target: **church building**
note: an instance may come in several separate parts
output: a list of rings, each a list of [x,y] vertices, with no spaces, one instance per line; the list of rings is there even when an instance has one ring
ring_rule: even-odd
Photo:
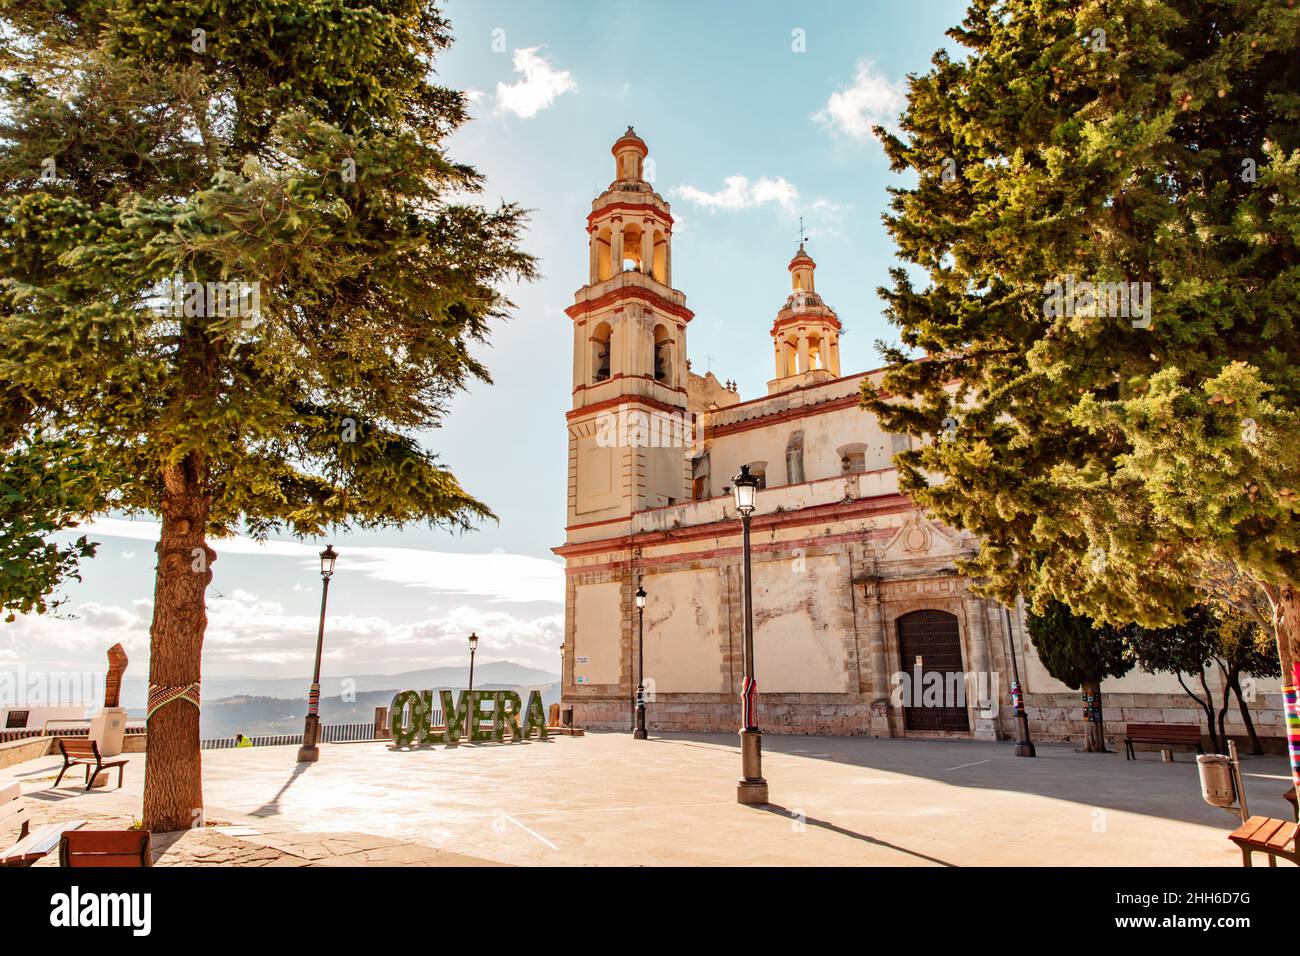
[[[729,485],[744,464],[761,480],[752,525],[753,618],[759,725],[765,732],[1002,738],[1015,736],[1010,699],[1013,649],[1036,739],[1077,739],[1083,732],[1081,696],[1049,677],[1036,657],[1020,614],[972,593],[953,561],[978,549],[977,539],[926,518],[900,490],[892,456],[908,447],[909,436],[886,433],[859,404],[861,382],[883,374],[841,370],[839,317],[817,291],[815,262],[801,243],[788,264],[788,289],[773,284],[772,371],[766,395],[742,400],[734,386],[690,371],[686,340],[694,315],[673,282],[673,218],[669,205],[642,176],[648,146],[630,127],[613,145],[616,178],[593,202],[587,220],[589,275],[566,312],[572,323],[573,406],[568,412],[567,536],[558,548],[567,570],[562,698],[578,726],[628,730],[639,680],[645,677],[650,730],[736,731],[743,666],[741,527]],[[1172,678],[1135,673],[1103,684],[1108,737],[1130,722],[1200,722],[1200,713]],[[1257,727],[1268,736],[1280,705],[1260,694]],[[635,605],[638,586],[648,594],[643,613]]]

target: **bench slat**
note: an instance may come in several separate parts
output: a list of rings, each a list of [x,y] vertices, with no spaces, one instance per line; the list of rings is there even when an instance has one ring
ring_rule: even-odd
[[[135,830],[105,831],[84,831],[64,834],[60,850],[60,863],[69,867],[133,867],[152,866],[150,855],[151,837],[150,832]]]
[[[1266,842],[1269,849],[1278,850],[1294,850],[1293,843],[1296,833],[1296,828],[1295,824],[1283,823]]]
[[[47,824],[32,831],[28,836],[0,854],[0,860],[31,856],[39,857],[48,854],[58,845],[63,833],[83,827],[87,821],[77,820],[63,823]]]
[[[1269,818],[1262,816],[1252,816],[1229,835],[1229,839],[1240,842],[1248,841],[1262,826],[1269,822]]]
[[[1251,837],[1251,843],[1268,843],[1272,835],[1287,824],[1279,819],[1267,819],[1261,827]]]
[[[106,868],[141,867],[142,858],[139,852],[131,854],[127,853],[119,854],[100,854],[78,853],[73,856],[70,866],[78,868]]]

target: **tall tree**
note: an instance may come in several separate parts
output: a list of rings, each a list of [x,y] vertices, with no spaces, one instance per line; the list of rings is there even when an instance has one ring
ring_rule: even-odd
[[[1291,0],[974,0],[952,38],[967,49],[961,60],[937,52],[930,72],[912,78],[900,136],[878,129],[894,170],[916,173],[916,185],[894,189],[887,225],[906,264],[882,292],[903,344],[884,351],[891,366],[879,391],[865,386],[863,400],[889,430],[938,438],[898,457],[904,487],[939,518],[981,536],[981,553],[963,569],[988,583],[984,590],[1009,603],[1018,587],[1040,611],[1053,599],[1111,624],[1169,625],[1200,599],[1207,565],[1231,564],[1257,579],[1269,596],[1279,658],[1287,668],[1300,653],[1300,394],[1300,215],[1300,8]]]
[[[1120,677],[1132,669],[1133,663],[1126,654],[1125,631],[1106,625],[1095,625],[1091,619],[1073,614],[1062,602],[1051,602],[1041,614],[1028,615],[1028,630],[1039,657],[1050,675],[1072,689],[1082,691],[1085,725],[1085,752],[1106,752],[1101,684],[1106,677]]]
[[[1216,725],[1213,694],[1208,683],[1206,669],[1214,660],[1219,641],[1218,623],[1208,606],[1198,605],[1190,610],[1179,624],[1163,628],[1133,627],[1127,636],[1128,653],[1143,671],[1153,674],[1173,673],[1184,691],[1205,714],[1207,732],[1214,752],[1222,752],[1223,748]],[[1200,683],[1201,693],[1196,693],[1184,678],[1194,677]]]
[[[1243,677],[1260,678],[1277,678],[1281,676],[1279,661],[1266,633],[1252,620],[1226,609],[1218,609],[1215,614],[1218,619],[1217,636],[1214,658],[1223,676],[1223,686],[1217,720],[1219,736],[1227,746],[1226,715],[1230,705],[1230,695],[1235,698],[1249,742],[1249,750],[1252,755],[1262,755],[1264,750],[1254,724],[1243,683]]]
[[[149,743],[142,823],[151,831],[187,828],[202,818],[198,703],[206,592],[215,555],[207,540],[241,528],[258,537],[282,528],[309,537],[337,527],[427,522],[461,530],[490,514],[416,438],[439,424],[452,394],[488,372],[469,350],[511,306],[499,289],[504,280],[534,275],[534,261],[517,247],[524,216],[513,204],[488,210],[472,202],[483,183],[477,171],[446,156],[446,138],[467,119],[465,95],[434,83],[431,65],[451,41],[449,25],[432,4],[418,0],[247,0],[235,5],[205,0],[144,4],[127,0],[11,0],[4,4],[0,127],[0,371],[59,435],[133,480],[119,485],[115,506],[161,516],[151,641]]]

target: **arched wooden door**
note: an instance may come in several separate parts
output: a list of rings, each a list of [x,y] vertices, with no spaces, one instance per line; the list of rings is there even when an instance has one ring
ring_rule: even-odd
[[[957,617],[939,610],[920,610],[905,615],[897,621],[901,669],[907,676],[911,694],[904,699],[904,729],[918,731],[970,732],[965,700],[964,670]],[[933,690],[936,678],[941,694],[926,693],[926,688]]]

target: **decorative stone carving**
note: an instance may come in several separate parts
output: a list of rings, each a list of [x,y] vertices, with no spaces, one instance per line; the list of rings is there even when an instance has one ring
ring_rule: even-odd
[[[105,683],[105,708],[117,708],[119,704],[120,692],[123,674],[129,662],[129,658],[120,643],[112,646],[107,653],[109,665]]]

